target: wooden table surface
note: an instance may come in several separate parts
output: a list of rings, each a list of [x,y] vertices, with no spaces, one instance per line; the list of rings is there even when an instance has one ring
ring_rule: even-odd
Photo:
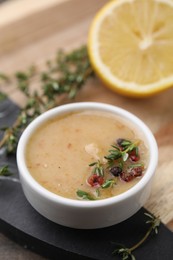
[[[0,3],[0,71],[11,73],[19,69],[26,68],[32,64],[42,66],[47,59],[54,57],[58,48],[63,48],[69,50],[86,43],[89,27],[92,19],[96,12],[107,0],[89,0],[85,1],[77,0],[29,0],[14,0]],[[77,97],[76,101],[97,101],[116,105],[126,109],[140,117],[150,128],[154,134],[158,143],[159,149],[159,162],[154,181],[151,196],[144,207],[154,214],[159,215],[162,221],[169,229],[173,231],[173,152],[173,106],[172,102],[173,98],[173,88],[153,97],[145,99],[139,99],[127,98],[119,95],[106,88],[98,79],[94,79],[85,86]],[[0,259],[29,259],[38,260],[43,258],[19,246],[0,233]],[[17,91],[11,91],[11,87],[4,89],[10,94],[10,98],[16,102],[21,107],[24,102],[24,97]]]

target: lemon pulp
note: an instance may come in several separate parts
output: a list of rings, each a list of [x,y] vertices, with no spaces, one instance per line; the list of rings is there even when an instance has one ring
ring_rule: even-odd
[[[173,85],[173,0],[119,0],[117,1],[112,1],[103,7],[94,18],[89,35],[89,39],[88,48],[91,61],[96,71],[106,84],[113,89],[124,94],[134,96],[147,96],[156,93],[165,89]]]

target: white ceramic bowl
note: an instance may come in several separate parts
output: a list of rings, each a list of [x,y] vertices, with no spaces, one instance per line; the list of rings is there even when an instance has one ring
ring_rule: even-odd
[[[17,154],[17,161],[21,183],[25,196],[33,207],[43,216],[56,223],[69,227],[81,229],[87,229],[102,228],[116,224],[125,220],[137,212],[145,203],[149,197],[151,192],[152,182],[154,174],[158,161],[158,148],[154,137],[149,129],[139,118],[125,110],[111,105],[93,102],[82,102],[80,103],[76,103],[60,106],[46,112],[37,118],[26,128],[21,137],[18,145]],[[49,191],[40,185],[30,174],[25,161],[25,152],[28,140],[35,130],[43,123],[47,120],[56,116],[61,116],[70,112],[83,109],[96,110],[110,112],[123,118],[132,124],[143,134],[147,148],[149,149],[149,164],[146,173],[137,184],[127,191],[119,195],[107,199],[92,201],[84,201],[65,198],[57,195]]]

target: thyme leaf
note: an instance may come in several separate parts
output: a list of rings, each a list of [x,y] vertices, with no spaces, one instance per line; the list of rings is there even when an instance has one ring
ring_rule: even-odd
[[[0,176],[8,176],[12,175],[11,170],[10,172],[9,167],[10,166],[6,165],[0,168]]]
[[[105,181],[101,186],[103,189],[111,187],[113,184],[116,184],[116,180],[114,179],[109,179]]]
[[[84,200],[95,200],[94,196],[93,196],[89,193],[81,190],[77,190],[76,194],[77,194],[78,197]]]

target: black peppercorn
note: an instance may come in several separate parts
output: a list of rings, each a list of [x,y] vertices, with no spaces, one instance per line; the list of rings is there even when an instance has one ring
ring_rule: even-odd
[[[110,173],[116,177],[120,175],[122,171],[122,168],[118,166],[115,166],[110,169]]]
[[[116,139],[118,140],[116,141],[119,146],[121,147],[121,144],[124,143],[122,142],[126,140],[122,138],[118,138],[120,139]]]

